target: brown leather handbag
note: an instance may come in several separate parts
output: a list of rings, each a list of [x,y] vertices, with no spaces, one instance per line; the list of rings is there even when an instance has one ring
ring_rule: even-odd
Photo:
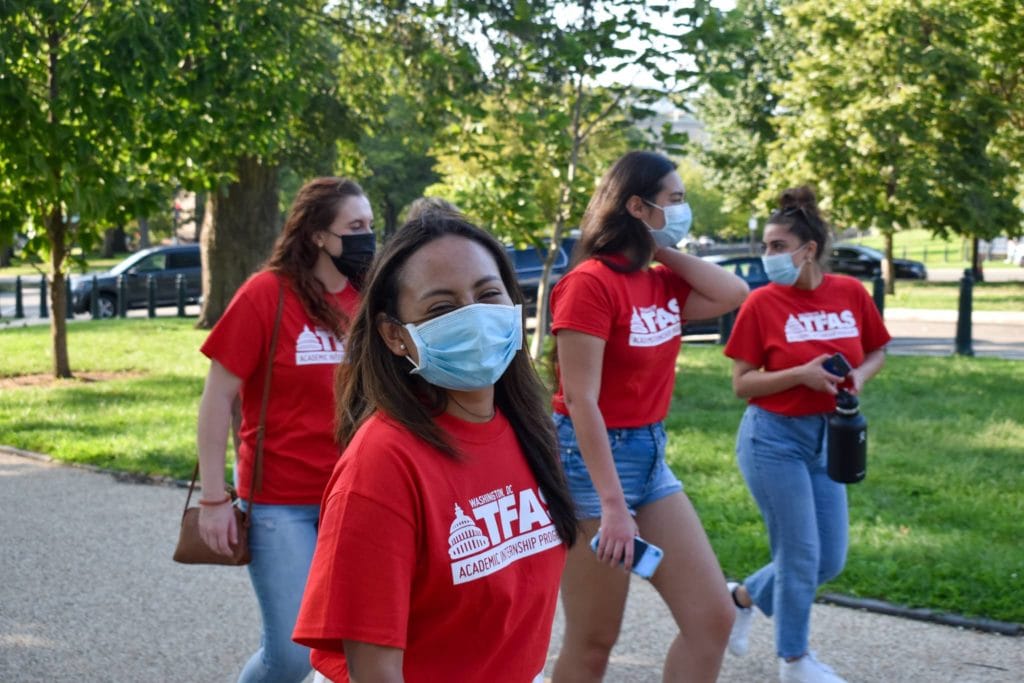
[[[199,534],[199,507],[189,507],[200,466],[197,460],[189,488],[181,521],[179,537],[173,556],[174,561],[186,564],[209,564],[239,566],[248,564],[251,560],[248,541],[248,531],[250,524],[249,514],[236,506],[237,495],[233,488],[229,489],[238,532],[238,543],[232,547],[232,555],[221,554],[209,547]],[[279,333],[284,304],[284,286],[282,282],[280,287],[276,315],[269,350],[256,442],[250,490],[250,495],[254,495],[261,485],[266,414],[269,401],[273,361]],[[250,510],[254,503],[250,502]]]

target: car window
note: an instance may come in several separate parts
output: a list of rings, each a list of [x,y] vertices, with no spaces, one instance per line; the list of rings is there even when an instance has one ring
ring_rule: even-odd
[[[167,268],[172,269],[197,268],[201,266],[201,258],[198,250],[188,250],[190,251],[175,252],[168,254],[167,263]]]
[[[160,271],[165,270],[166,258],[166,254],[161,253],[151,255],[140,261],[134,268],[135,272],[140,272],[140,273]]]
[[[537,250],[535,247],[530,246],[522,249],[510,249],[509,252],[513,261],[514,269],[519,273],[532,270],[540,271],[543,267],[543,260],[546,254]],[[568,258],[564,250],[560,250],[556,258],[554,265],[555,268],[561,268],[567,265]]]

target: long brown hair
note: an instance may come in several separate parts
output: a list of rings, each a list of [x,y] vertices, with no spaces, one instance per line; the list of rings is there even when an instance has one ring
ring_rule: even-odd
[[[298,192],[290,210],[283,229],[264,268],[276,273],[291,282],[307,314],[314,320],[341,337],[349,322],[347,316],[327,299],[325,285],[312,273],[320,251],[313,240],[315,232],[328,230],[335,219],[342,202],[351,197],[366,196],[361,187],[352,180],[336,177],[320,177],[307,182]]]
[[[631,215],[627,209],[627,201],[635,195],[651,202],[662,188],[661,182],[664,177],[676,169],[676,164],[661,154],[643,151],[633,151],[621,156],[604,175],[589,203],[581,223],[581,236],[573,252],[572,267],[591,257],[598,257],[614,270],[630,272],[643,268],[650,262],[656,247],[649,230],[641,220]],[[622,253],[628,261],[625,267],[618,262],[601,257]]]
[[[347,336],[347,361],[338,366],[335,386],[339,399],[337,406],[337,438],[342,447],[348,444],[361,424],[376,411],[384,413],[425,443],[452,457],[459,457],[458,452],[434,419],[447,405],[446,391],[410,373],[411,367],[406,359],[393,354],[380,337],[377,327],[381,313],[395,320],[402,271],[409,258],[425,245],[443,236],[456,236],[476,242],[485,248],[495,260],[503,282],[513,302],[522,305],[523,297],[504,249],[495,239],[460,216],[444,212],[428,212],[402,226],[381,251],[364,285],[362,302]],[[560,537],[569,546],[575,541],[577,530],[573,504],[559,461],[557,437],[547,406],[546,394],[527,353],[525,343],[495,386],[495,403],[510,423],[543,496]]]

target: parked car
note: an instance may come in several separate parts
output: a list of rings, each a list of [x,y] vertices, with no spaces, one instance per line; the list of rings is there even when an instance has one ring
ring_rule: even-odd
[[[846,274],[862,278],[872,278],[881,274],[881,264],[884,259],[883,253],[870,247],[849,243],[838,243],[833,247],[829,262],[831,272]],[[923,280],[927,279],[927,270],[924,263],[913,260],[894,258],[893,263],[896,279],[916,279]]]
[[[532,314],[536,308],[536,301],[537,289],[543,270],[544,259],[546,255],[545,251],[530,246],[520,249],[509,246],[507,252],[515,271],[519,285],[523,291],[527,310]],[[567,270],[572,250],[577,240],[577,236],[573,235],[563,238],[555,261],[552,267],[550,285],[553,286]]]
[[[769,283],[760,256],[740,255],[711,255],[703,257],[704,260],[715,263],[731,271],[746,281],[751,291]],[[719,318],[708,318],[710,319],[692,320],[685,321],[683,335],[708,334],[714,334],[719,332]]]
[[[110,318],[118,313],[118,277],[123,275],[126,296],[125,309],[144,308],[148,306],[148,278],[152,275],[155,285],[155,302],[157,306],[176,305],[178,300],[177,287],[177,275],[184,275],[186,302],[191,303],[198,301],[201,295],[201,266],[199,244],[184,244],[169,246],[160,246],[139,251],[122,261],[106,272],[89,273],[71,278],[73,311],[77,314],[90,311],[93,277],[96,277],[98,318]]]

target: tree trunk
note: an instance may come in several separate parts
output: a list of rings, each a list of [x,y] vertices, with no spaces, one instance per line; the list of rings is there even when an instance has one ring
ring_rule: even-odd
[[[399,208],[389,199],[385,198],[383,206],[384,210],[384,239],[387,240],[397,231],[398,225],[398,218]]]
[[[194,223],[196,231],[195,238],[195,242],[200,242],[202,237],[202,229],[206,214],[206,207],[207,195],[203,192],[197,192],[195,196]]]
[[[139,229],[138,234],[139,235],[138,242],[135,246],[137,250],[148,248],[150,245],[150,239],[148,219],[147,217],[139,217],[138,220]]]
[[[893,265],[893,261],[894,241],[892,232],[886,232],[884,235],[884,258],[881,265],[881,274],[884,280],[885,286],[885,293],[891,296],[895,294],[895,269]]]
[[[0,246],[0,267],[10,267],[13,256],[13,247],[7,245],[3,246]]]
[[[979,238],[975,236],[972,239],[971,256],[972,254],[971,271],[972,279],[976,282],[982,282],[984,279],[983,272],[982,259],[980,251],[980,242]]]
[[[267,260],[280,228],[278,203],[279,199],[278,166],[268,166],[253,158],[247,157],[239,160],[237,166],[237,181],[210,194],[201,232],[202,276],[203,303],[197,324],[198,328],[211,328],[221,316],[238,288]]]
[[[52,208],[46,221],[46,230],[52,249],[51,253],[50,294],[50,313],[54,376],[58,378],[72,378],[67,346],[67,336],[66,315],[67,309],[65,275],[63,271],[63,264],[66,257],[66,243],[67,227],[63,219],[60,206],[56,205]]]
[[[104,233],[104,240],[101,254],[105,258],[112,258],[115,254],[127,252],[127,248],[125,231],[123,225],[116,226],[118,227],[106,229]]]

